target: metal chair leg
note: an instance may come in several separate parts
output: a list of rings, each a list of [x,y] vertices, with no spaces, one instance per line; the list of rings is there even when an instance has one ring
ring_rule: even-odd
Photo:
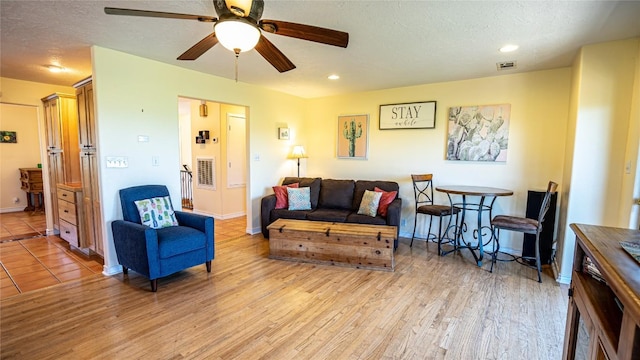
[[[540,233],[538,230],[536,233],[535,251],[536,259],[536,263],[538,278],[538,282],[541,283],[541,263],[539,245],[539,237]]]
[[[490,271],[491,273],[493,272],[494,264],[496,263],[497,259],[497,252],[499,249],[499,239],[498,241],[499,235],[499,229],[497,229],[497,235],[496,233],[496,229],[494,228],[492,232],[494,237],[494,240],[492,246],[492,251],[493,251]],[[496,246],[497,244],[497,248],[496,250]]]
[[[414,225],[412,237],[410,245],[410,247],[412,247],[415,236],[416,227],[417,223],[417,217],[418,213],[416,211],[414,218]]]

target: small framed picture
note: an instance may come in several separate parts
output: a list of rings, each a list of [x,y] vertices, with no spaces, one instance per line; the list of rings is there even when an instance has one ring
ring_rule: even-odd
[[[0,142],[5,143],[17,143],[17,133],[14,131],[0,131]]]
[[[278,139],[283,140],[288,140],[290,139],[290,135],[289,128],[278,128]]]

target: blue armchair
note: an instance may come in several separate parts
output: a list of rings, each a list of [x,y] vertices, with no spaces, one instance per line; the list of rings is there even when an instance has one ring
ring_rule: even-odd
[[[211,261],[214,257],[214,219],[210,217],[181,211],[175,211],[175,216],[179,225],[155,229],[142,224],[138,209],[134,201],[169,196],[169,192],[166,186],[160,185],[146,185],[127,188],[119,191],[124,220],[117,220],[112,223],[113,238],[118,261],[123,267],[123,273],[127,274],[129,268],[149,278],[153,292],[157,292],[157,279],[199,264],[206,263],[207,272],[211,272]]]

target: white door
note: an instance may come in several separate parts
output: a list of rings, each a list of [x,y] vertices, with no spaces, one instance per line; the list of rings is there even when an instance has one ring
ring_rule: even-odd
[[[246,120],[244,115],[227,114],[227,165],[228,169],[227,174],[227,181],[228,187],[244,187],[246,183]]]

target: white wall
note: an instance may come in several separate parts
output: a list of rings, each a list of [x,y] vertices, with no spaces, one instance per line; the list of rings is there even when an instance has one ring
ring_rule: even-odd
[[[307,175],[328,178],[377,179],[397,181],[400,185],[400,196],[403,200],[401,236],[411,236],[414,216],[413,193],[410,175],[420,173],[434,173],[434,185],[457,184],[491,186],[514,190],[514,196],[496,200],[493,214],[509,214],[525,216],[528,189],[544,190],[549,180],[562,183],[567,120],[571,81],[571,68],[553,70],[518,74],[359,93],[309,100],[304,131],[309,158],[307,160]],[[448,109],[453,106],[498,104],[511,103],[508,158],[506,162],[501,163],[445,161]],[[378,130],[379,105],[384,104],[426,101],[437,100],[436,129]],[[343,114],[370,114],[369,160],[336,159],[337,117]],[[522,235],[502,232],[501,246],[517,252],[521,251]],[[449,203],[445,195],[436,193],[437,202]]]
[[[119,189],[142,184],[164,184],[168,186],[172,198],[180,199],[179,166],[178,97],[205,99],[222,103],[248,106],[249,168],[250,185],[247,189],[248,232],[258,233],[260,228],[260,198],[270,190],[271,186],[287,175],[286,158],[289,146],[277,139],[277,125],[284,122],[296,127],[302,122],[304,105],[303,99],[270,90],[204,74],[96,46],[92,48],[94,82],[101,176],[100,182],[105,228],[105,274],[120,271],[114,249],[110,225],[113,220],[122,218],[118,193]],[[124,169],[107,169],[104,164],[105,156],[128,156],[129,167]],[[137,141],[137,135],[149,135],[149,142],[141,143]],[[151,166],[152,156],[159,156],[160,166]]]
[[[638,151],[638,120],[637,109],[639,105],[638,92],[634,87],[639,69],[638,58],[640,38],[586,46],[582,48],[574,66],[573,91],[569,124],[570,129],[566,152],[568,180],[562,187],[567,196],[563,201],[561,218],[563,226],[559,230],[560,281],[568,282],[571,276],[575,240],[575,236],[569,226],[572,222],[619,227],[629,226],[632,205],[633,185],[637,180],[635,176]],[[630,165],[629,173],[625,168]]]

